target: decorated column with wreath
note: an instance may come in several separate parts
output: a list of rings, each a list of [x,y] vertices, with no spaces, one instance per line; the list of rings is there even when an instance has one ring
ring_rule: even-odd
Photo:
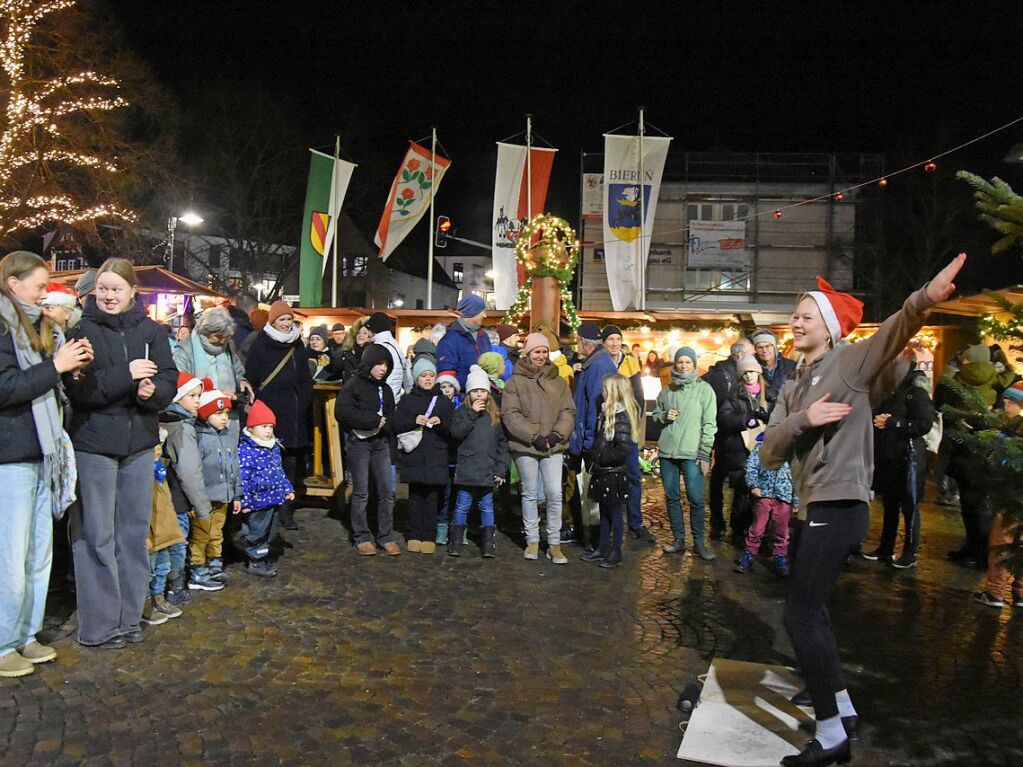
[[[564,219],[545,213],[534,216],[522,230],[516,242],[515,251],[517,262],[523,266],[526,278],[504,319],[506,323],[520,327],[529,314],[529,327],[535,327],[540,320],[547,320],[555,329],[559,326],[562,307],[568,323],[574,330],[579,326],[579,320],[569,287],[579,255],[579,244],[574,230]]]

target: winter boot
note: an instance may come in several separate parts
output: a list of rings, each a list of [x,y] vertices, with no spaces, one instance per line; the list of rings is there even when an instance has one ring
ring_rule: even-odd
[[[292,506],[290,502],[285,502],[281,507],[279,520],[282,527],[288,530],[298,530],[299,528],[294,518],[294,514]]]
[[[462,553],[463,539],[466,527],[465,525],[453,525],[449,527],[448,544],[448,555],[454,557],[460,557]]]
[[[734,569],[738,573],[747,573],[752,569],[755,563],[755,555],[747,549],[738,561]]]
[[[228,577],[224,569],[223,560],[219,558],[214,558],[209,560],[208,565],[210,577],[214,580],[226,584],[228,581]]]
[[[790,567],[787,555],[775,555],[774,559],[775,569],[779,577],[787,577],[790,573]]]
[[[185,574],[181,571],[173,571],[168,575],[166,596],[168,602],[174,606],[178,606],[189,603],[193,598],[186,586],[185,579]]]
[[[447,544],[448,538],[448,523],[444,522],[438,522],[437,526],[437,530],[435,538],[435,543],[439,545]]]
[[[169,603],[167,599],[162,595],[156,595],[152,597],[154,607],[169,618],[176,618],[182,616],[182,610],[179,608]]]
[[[482,558],[492,558],[496,557],[496,528],[493,526],[486,526],[482,528],[483,537],[482,546]]]

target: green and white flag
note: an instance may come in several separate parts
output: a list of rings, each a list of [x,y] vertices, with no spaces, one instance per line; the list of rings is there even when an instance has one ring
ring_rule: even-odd
[[[322,280],[327,261],[334,243],[338,214],[344,199],[355,165],[311,149],[311,156],[302,232],[300,243],[300,306],[322,306]]]

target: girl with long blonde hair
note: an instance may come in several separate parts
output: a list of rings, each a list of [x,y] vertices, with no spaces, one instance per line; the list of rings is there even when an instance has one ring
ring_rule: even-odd
[[[629,380],[619,372],[604,377],[602,388],[603,403],[598,418],[591,470],[590,497],[598,501],[600,510],[600,544],[597,550],[581,555],[582,561],[597,562],[604,568],[615,568],[622,563],[621,547],[623,532],[623,517],[629,497],[629,487],[627,465],[629,452],[642,441],[640,413]]]

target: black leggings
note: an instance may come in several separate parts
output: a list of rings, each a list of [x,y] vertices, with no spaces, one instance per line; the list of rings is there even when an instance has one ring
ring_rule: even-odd
[[[859,501],[810,502],[799,543],[799,554],[793,566],[792,582],[784,613],[784,622],[797,656],[818,720],[828,719],[839,714],[834,694],[846,687],[826,604],[847,557],[862,541],[868,529],[869,514],[867,503]]]
[[[883,555],[894,555],[900,517],[905,521],[904,549],[909,553],[916,554],[919,542],[920,528],[920,519],[919,506],[909,494],[883,494],[881,498],[883,507],[883,522],[879,548]]]
[[[433,542],[437,533],[437,512],[443,485],[431,485],[419,483],[410,483],[409,488],[409,514],[408,539],[422,541]]]

